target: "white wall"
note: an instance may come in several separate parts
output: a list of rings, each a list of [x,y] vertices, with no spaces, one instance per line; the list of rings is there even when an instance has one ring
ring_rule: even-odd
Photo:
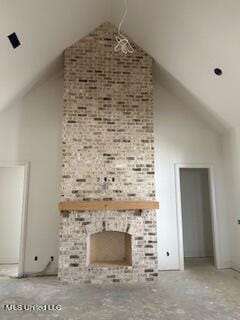
[[[18,104],[0,113],[0,161],[30,161],[30,167],[29,196],[28,203],[27,239],[26,254],[26,262],[25,271],[30,272],[41,271],[46,265],[53,255],[57,260],[58,237],[58,221],[59,214],[57,206],[59,201],[60,187],[61,138],[61,127],[63,83],[62,77],[52,80],[33,90]],[[34,261],[34,256],[38,256],[38,261]],[[53,268],[57,266],[57,261],[56,259]]]
[[[23,199],[24,175],[24,167],[0,167],[0,263],[6,264],[13,263],[18,263],[19,261],[20,238],[21,226],[22,211]]]
[[[225,179],[227,202],[227,208],[229,212],[230,216],[229,222],[231,223],[231,242],[232,252],[231,250],[232,265],[236,270],[240,271],[240,252],[239,248],[240,240],[240,226],[237,221],[240,220],[240,205],[239,201],[240,189],[240,128],[236,128],[231,130],[228,134],[223,137],[223,143],[225,170]]]
[[[240,77],[239,69],[235,67],[238,63],[240,49],[236,30],[240,28],[240,22],[237,14],[240,10],[240,2],[236,0],[229,1],[225,0],[212,1],[206,0],[197,1],[185,0],[130,0],[128,4],[128,13],[123,25],[123,31],[153,57],[155,61],[171,74],[185,88],[202,103],[202,109],[205,105],[208,110],[217,116],[224,122],[230,125],[236,124],[240,125],[240,111],[239,107],[240,93],[239,87]],[[123,11],[124,1],[112,0],[111,13],[111,21],[118,25]],[[216,77],[213,70],[218,67],[223,68],[223,77]]]
[[[47,264],[51,256],[58,257],[58,229],[59,213],[57,207],[60,191],[61,142],[62,104],[63,82],[61,77],[52,80],[33,90],[19,104],[0,113],[0,161],[30,161],[30,178],[28,212],[26,260],[26,272],[41,271]],[[175,98],[165,90],[161,88],[155,88],[155,119],[156,183],[157,198],[160,202],[161,208],[158,213],[159,269],[179,269],[176,209],[176,202],[174,168],[174,163],[213,163],[215,168],[215,175],[218,217],[218,223],[221,240],[220,242],[222,267],[230,266],[228,230],[229,221],[225,210],[222,174],[223,169],[220,137],[186,108]],[[168,258],[166,254],[167,250],[171,254]],[[38,256],[38,261],[34,261],[34,256]],[[57,266],[57,260],[55,260],[53,268]]]
[[[199,169],[185,168],[180,170],[182,210],[183,228],[184,257],[213,257],[213,247],[212,226],[211,215],[210,194],[208,174],[208,169]]]
[[[216,193],[216,203],[218,219],[219,241],[221,267],[231,267],[229,231],[229,217],[225,207],[225,199],[223,175],[223,169],[221,137],[206,124],[181,104],[182,103],[160,86],[156,85],[154,95],[154,119],[155,141],[156,191],[156,196],[160,203],[160,209],[158,212],[158,243],[159,269],[179,269],[177,216],[176,203],[175,177],[174,170],[175,164],[212,164],[214,167],[214,174]],[[170,252],[168,257],[166,252]]]

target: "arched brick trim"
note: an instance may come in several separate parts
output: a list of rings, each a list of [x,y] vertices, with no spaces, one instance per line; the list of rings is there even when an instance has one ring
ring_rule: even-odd
[[[106,231],[110,231],[121,232],[127,233],[133,236],[135,234],[136,230],[135,231],[136,228],[130,223],[114,220],[112,221],[94,222],[87,225],[86,227],[86,231],[87,235],[91,235],[95,233]]]

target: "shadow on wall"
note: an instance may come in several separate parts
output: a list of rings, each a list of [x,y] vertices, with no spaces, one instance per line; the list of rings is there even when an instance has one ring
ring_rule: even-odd
[[[59,219],[58,204],[60,196],[61,156],[61,135],[63,99],[62,100],[63,86],[63,76],[59,75],[31,91],[28,95],[24,97],[20,103],[5,110],[0,114],[0,149],[5,151],[1,155],[1,161],[28,161],[30,164],[30,173],[28,207],[27,238],[25,267],[25,272],[29,273],[42,271],[53,256],[54,261],[49,271],[56,271],[58,254],[58,231],[59,227],[58,223]]]
[[[159,64],[156,61],[154,64],[154,76],[155,80],[161,84],[165,88],[169,91],[187,107],[193,112],[201,119],[205,122],[218,133],[222,133],[230,128],[229,124],[223,119],[221,118],[215,113],[196,96],[194,95],[184,86],[171,74],[166,70]]]
[[[56,255],[58,244],[58,229],[59,213],[57,207],[60,193],[61,149],[62,111],[62,101],[63,83],[62,76],[59,78],[55,78],[47,82],[43,85],[37,88],[24,98],[22,111],[19,118],[18,151],[18,158],[30,161],[30,178],[28,212],[28,217],[26,271],[33,272],[37,272],[43,270],[53,255],[56,264],[58,258]],[[53,269],[58,266],[53,264]],[[37,261],[34,260],[37,255]]]
[[[14,95],[13,98],[6,102],[6,104],[1,105],[1,106],[0,110],[4,111],[4,110],[8,109],[17,104],[28,95],[36,89],[42,85],[43,85],[54,79],[56,75],[63,71],[63,54],[60,54],[53,60],[40,71],[42,72],[36,72],[34,77],[32,79],[27,85],[23,86],[22,90]]]

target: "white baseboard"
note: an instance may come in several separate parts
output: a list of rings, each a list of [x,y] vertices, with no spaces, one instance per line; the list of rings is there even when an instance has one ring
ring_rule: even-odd
[[[240,272],[240,264],[233,264],[232,269],[236,271]]]
[[[0,260],[0,264],[8,265],[9,264],[18,264],[19,262],[20,261],[16,258],[5,258]]]
[[[213,253],[211,252],[204,252],[206,251],[199,252],[187,251],[189,252],[185,252],[184,257],[185,258],[204,258],[213,257]]]
[[[218,268],[219,269],[230,269],[234,266],[233,265],[232,261],[222,261],[224,262],[220,262],[220,264]]]

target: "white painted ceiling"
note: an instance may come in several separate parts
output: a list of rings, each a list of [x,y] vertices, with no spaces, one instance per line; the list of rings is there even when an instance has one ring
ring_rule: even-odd
[[[240,6],[240,0],[129,0],[129,7],[128,14],[123,30],[138,44],[146,50],[156,61],[156,76],[184,100],[188,100],[189,104],[198,101],[197,108],[206,110],[214,117],[227,126],[235,126],[240,125]],[[88,33],[104,21],[109,20],[117,26],[123,10],[123,0],[0,0],[0,109],[5,107],[23,95],[38,81],[50,74],[56,72],[62,64],[61,56],[64,49]],[[13,32],[17,32],[22,45],[14,51],[11,47],[6,35]],[[222,68],[224,74],[218,78],[212,70],[217,67]]]
[[[153,57],[160,69],[165,71],[179,84],[205,107],[225,124],[233,126],[240,125],[240,0],[129,0],[129,9],[128,16],[124,29],[129,35]],[[122,1],[112,0],[111,14],[113,22],[117,23],[122,5]],[[217,67],[222,68],[224,74],[218,78],[212,70]],[[177,86],[172,82],[173,87]]]
[[[62,63],[61,57],[64,49],[86,35],[100,24],[108,20],[109,14],[109,9],[108,0],[0,0],[0,109],[9,105],[22,96],[36,84],[42,77],[46,77],[58,70]],[[8,40],[7,35],[16,32],[22,45],[14,50],[12,48]]]

